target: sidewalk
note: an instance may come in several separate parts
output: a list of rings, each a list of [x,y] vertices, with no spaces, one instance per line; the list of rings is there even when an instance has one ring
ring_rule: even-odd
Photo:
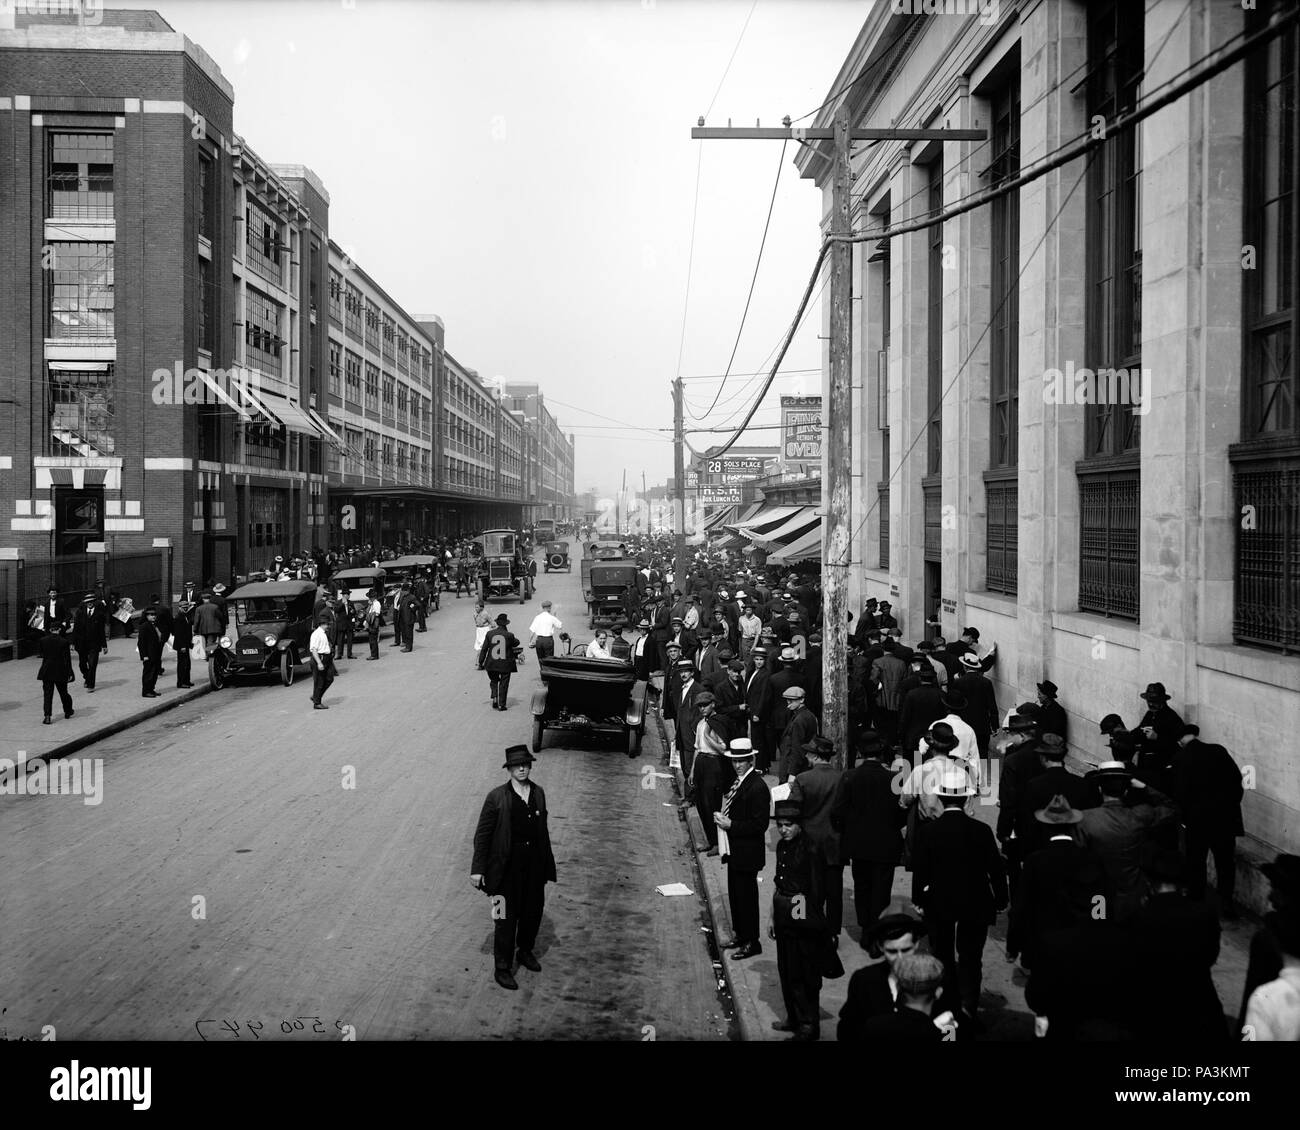
[[[761,955],[735,962],[730,951],[722,951],[724,972],[734,1003],[743,1040],[789,1040],[789,1035],[772,1031],[772,1022],[786,1019],[777,969],[775,941],[767,937],[771,915],[776,833],[772,825],[767,835],[767,862],[759,881]],[[991,929],[984,953],[981,1017],[987,1028],[982,1041],[1027,1041],[1033,1039],[1033,1015],[1024,1002],[1025,977],[1005,956],[1007,915],[1003,913]],[[846,1000],[851,973],[873,962],[859,944],[860,933],[854,909],[851,874],[845,866],[843,928],[838,951],[846,976],[823,982],[821,997],[821,1040],[834,1040],[839,1012]],[[1259,923],[1245,915],[1240,921],[1222,924],[1220,956],[1212,974],[1225,1013],[1235,1020],[1241,1003],[1250,940]],[[692,806],[687,815],[716,938],[720,943],[732,938],[725,870],[718,858],[704,855],[707,845],[698,815]],[[900,867],[896,870],[893,894],[895,906],[910,910],[911,874]],[[993,826],[998,810],[993,802],[976,806],[977,816]],[[778,783],[770,773],[765,780],[771,789]],[[684,784],[680,770],[676,771],[679,793]]]
[[[87,693],[73,657],[77,680],[69,686],[75,715],[65,720],[57,694],[51,711],[52,725],[42,724],[42,686],[36,677],[40,662],[37,657],[0,663],[0,757],[16,764],[69,755],[112,734],[209,692],[205,665],[195,664],[192,671],[193,690],[176,689],[175,655],[166,655],[163,674],[156,687],[162,698],[141,698],[141,664],[134,639],[116,638],[109,642],[109,654],[100,656],[94,693]]]

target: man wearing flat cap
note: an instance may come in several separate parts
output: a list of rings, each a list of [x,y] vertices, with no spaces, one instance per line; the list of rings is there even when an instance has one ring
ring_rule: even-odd
[[[789,797],[801,804],[804,833],[808,840],[819,849],[825,869],[823,892],[827,933],[837,947],[843,921],[843,883],[844,861],[842,857],[840,835],[831,818],[833,807],[841,792],[843,773],[835,764],[836,749],[832,740],[814,734],[804,746],[808,766],[794,777]]]
[[[715,678],[710,687],[715,696],[717,712],[728,728],[729,740],[748,735],[748,716],[746,704],[743,663],[737,658],[728,661],[725,673]]]
[[[754,771],[754,752],[749,739],[739,738],[732,741],[727,754],[736,777],[723,799],[721,808],[713,817],[719,832],[718,846],[722,862],[727,868],[727,884],[733,939],[720,948],[733,950],[732,960],[742,960],[762,953],[759,930],[758,877],[764,866],[766,849],[765,837],[770,818],[770,790],[760,774]]]
[[[483,806],[475,833],[470,885],[492,897],[495,979],[506,990],[519,988],[513,975],[512,958],[534,973],[542,969],[533,951],[543,914],[546,882],[557,882],[555,861],[549,837],[546,800],[541,786],[529,780],[534,757],[525,745],[508,747],[503,767],[509,771],[510,781],[490,791]]]
[[[793,1033],[795,1041],[816,1041],[820,1034],[820,995],[823,965],[828,947],[827,923],[823,913],[825,861],[820,845],[805,833],[802,804],[794,799],[775,802],[774,817],[778,834],[770,935],[776,942],[778,972],[787,1019],[773,1022],[773,1030]]]
[[[926,932],[926,925],[920,918],[904,912],[891,912],[887,907],[876,919],[863,925],[863,946],[872,957],[884,959],[856,970],[849,980],[847,998],[839,1014],[837,1041],[843,1043],[865,1042],[864,1026],[871,1018],[892,1013],[899,1007],[899,982],[895,971],[902,960],[920,952],[919,945]],[[941,1004],[932,1008],[931,1016],[938,1028],[941,1016],[944,1025],[955,1029],[950,1012],[945,1012]]]
[[[493,710],[507,710],[508,690],[511,674],[517,670],[517,660],[522,658],[522,644],[508,629],[509,619],[503,612],[496,617],[496,627],[488,631],[479,652],[478,665],[481,670],[486,670],[489,676]]]
[[[789,686],[784,692],[783,703],[787,718],[780,742],[780,762],[778,768],[778,783],[788,782],[807,767],[806,746],[818,733],[818,718],[807,708],[805,692],[801,686]]]

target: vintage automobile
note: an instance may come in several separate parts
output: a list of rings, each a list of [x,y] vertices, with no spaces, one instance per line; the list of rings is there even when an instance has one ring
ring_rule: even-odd
[[[532,597],[532,582],[521,548],[521,540],[515,530],[488,530],[474,540],[483,548],[479,558],[477,579],[480,596],[485,602],[502,597],[511,598],[517,596],[520,605]]]
[[[277,582],[254,582],[237,587],[227,598],[228,625],[226,633],[208,654],[208,677],[212,689],[217,689],[236,676],[278,672],[283,685],[292,686],[296,670],[302,663],[310,663],[309,644],[318,589],[314,582],[297,580]]]
[[[405,580],[414,584],[417,575],[422,575],[429,591],[428,606],[425,610],[426,614],[430,610],[436,611],[440,609],[441,586],[437,582],[438,571],[441,567],[441,561],[437,556],[420,554],[404,556],[382,562],[386,577],[386,596],[391,597]]]
[[[550,571],[563,569],[572,572],[572,563],[569,557],[569,547],[566,541],[550,541],[545,544],[545,558],[544,571],[549,573]]]
[[[584,596],[589,608],[589,628],[593,629],[602,624],[608,624],[621,617],[625,611],[625,592],[629,584],[636,588],[638,575],[635,563],[627,559],[604,560],[597,559],[583,564]]]
[[[369,602],[368,593],[373,587],[380,592],[381,608],[386,607],[383,602],[387,589],[387,575],[385,570],[368,567],[342,569],[331,576],[330,583],[342,587],[346,586],[350,593],[349,604],[352,617],[354,634],[367,635],[366,614]],[[380,629],[385,625],[386,619],[381,610]]]
[[[532,750],[540,753],[547,729],[589,734],[618,734],[628,755],[633,758],[639,752],[646,725],[647,709],[647,682],[636,679],[633,666],[624,660],[591,658],[571,652],[564,655],[541,657],[540,664],[543,688],[533,692],[531,708],[533,716]]]

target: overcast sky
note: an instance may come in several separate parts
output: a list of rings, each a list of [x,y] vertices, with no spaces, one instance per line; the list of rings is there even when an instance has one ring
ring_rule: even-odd
[[[576,488],[611,493],[627,470],[628,486],[661,482],[672,472],[671,437],[625,427],[670,428],[672,377],[723,373],[735,340],[781,155],[781,141],[692,141],[688,132],[702,113],[710,125],[779,125],[783,115],[799,118],[824,100],[871,5],[853,0],[609,0],[469,3],[422,0],[121,0],[107,5],[152,8],[210,53],[235,89],[235,128],[267,162],[307,164],[322,178],[331,196],[330,235],[412,315],[443,317],[449,351],[483,376],[539,382],[562,426],[576,436]],[[756,291],[731,378],[708,423],[716,427],[747,406],[758,386],[748,375],[769,362],[802,294],[818,248],[821,193],[793,167],[793,146],[787,150]],[[782,371],[817,370],[821,362],[819,303],[794,341]],[[817,393],[816,371],[777,381],[754,423],[774,423],[778,393]],[[700,379],[687,383],[687,401],[702,417],[721,382]],[[689,305],[685,301],[698,166],[700,175]],[[776,431],[750,432],[742,442],[776,444]],[[697,450],[726,437],[695,436]]]

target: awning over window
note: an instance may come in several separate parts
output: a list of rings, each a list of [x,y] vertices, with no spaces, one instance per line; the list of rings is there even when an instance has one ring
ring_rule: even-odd
[[[756,534],[761,534],[779,525],[796,513],[807,508],[794,506],[777,506],[762,509],[746,520],[729,524],[727,528],[750,539]]]
[[[313,409],[309,407],[307,411],[310,418],[317,429],[326,440],[340,449],[344,448],[346,445],[343,439],[326,420]]]
[[[223,403],[238,413],[245,422],[253,422],[253,417],[245,406],[233,399],[209,373],[203,370],[196,370],[200,378],[207,388]]]
[[[789,542],[783,547],[769,554],[767,561],[774,564],[792,564],[808,561],[820,561],[822,552],[823,523],[819,517],[814,527]]]
[[[782,548],[789,542],[805,533],[819,521],[814,507],[799,507],[776,523],[765,523],[759,527],[751,527],[746,536],[756,545],[769,551]]]
[[[313,436],[320,436],[321,433],[311,419],[303,409],[280,395],[259,389],[255,394],[245,388],[243,395],[247,398],[265,409],[268,415],[289,430]]]

